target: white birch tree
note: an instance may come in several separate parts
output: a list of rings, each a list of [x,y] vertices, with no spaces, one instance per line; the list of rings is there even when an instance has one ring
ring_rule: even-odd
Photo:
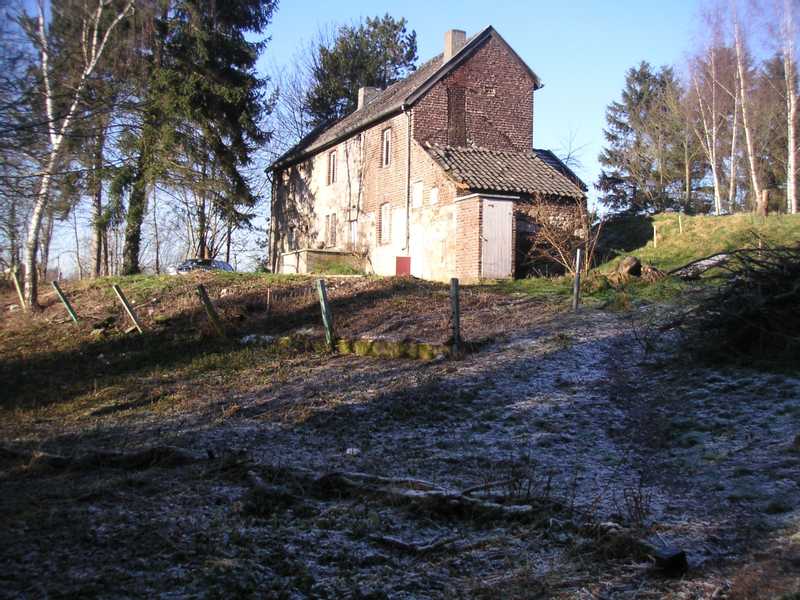
[[[42,223],[50,196],[54,176],[61,163],[67,139],[79,115],[81,100],[88,82],[103,57],[110,38],[121,22],[133,12],[135,0],[125,0],[122,4],[107,0],[95,0],[90,11],[89,1],[84,5],[85,11],[81,16],[82,29],[75,34],[80,36],[80,55],[74,60],[78,60],[76,84],[69,89],[58,89],[57,78],[51,65],[53,59],[44,0],[37,0],[38,13],[29,32],[38,51],[39,61],[40,92],[45,113],[47,132],[47,146],[43,168],[39,176],[38,187],[28,225],[25,247],[25,301],[32,308],[36,308],[38,303],[37,250]],[[63,97],[67,99],[64,110],[60,109],[60,101]]]
[[[755,137],[752,127],[750,90],[749,69],[747,62],[747,54],[740,22],[735,7],[735,3],[732,3],[733,9],[733,18],[734,42],[737,66],[737,92],[741,112],[751,187],[753,192],[753,206],[761,199],[761,184],[759,178],[757,160],[754,141]]]

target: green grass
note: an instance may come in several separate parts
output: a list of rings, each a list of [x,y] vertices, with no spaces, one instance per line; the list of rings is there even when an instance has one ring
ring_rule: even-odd
[[[169,275],[140,274],[128,276],[113,276],[81,281],[74,286],[76,291],[98,289],[102,290],[109,299],[114,297],[111,286],[115,284],[119,285],[130,300],[137,302],[165,295],[171,292],[178,292],[185,288],[194,287],[196,281],[184,275]],[[308,279],[308,276],[265,273],[245,273],[218,271],[203,273],[207,278],[207,285],[222,287],[249,282],[257,282],[269,285],[280,285]]]
[[[364,275],[363,271],[358,269],[351,264],[345,261],[332,261],[325,264],[324,268],[318,271],[315,271],[316,274],[325,275]]]
[[[598,248],[607,260],[598,267],[602,271],[612,271],[623,256],[634,255],[644,262],[665,271],[677,268],[697,259],[717,253],[754,246],[760,237],[767,245],[792,245],[800,242],[800,215],[775,215],[764,218],[751,215],[707,216],[682,216],[683,230],[681,234],[676,212],[650,216],[635,216],[614,220],[606,225]],[[653,224],[658,228],[658,247],[653,247]]]
[[[597,275],[614,271],[623,256],[634,255],[644,263],[652,265],[663,271],[669,271],[706,256],[745,247],[753,247],[761,238],[766,245],[792,245],[800,242],[800,215],[775,215],[765,218],[748,215],[712,216],[682,216],[683,233],[680,232],[677,213],[649,216],[633,216],[616,219],[606,224],[598,246],[598,254],[602,261],[585,280],[582,290],[584,301],[597,303],[608,308],[625,310],[634,302],[662,302],[677,299],[686,289],[686,283],[670,278],[650,284],[635,279],[618,291],[606,283]],[[494,288],[507,293],[521,293],[563,301],[572,295],[572,277],[533,278],[493,283]],[[653,247],[653,223],[658,228],[658,245]]]

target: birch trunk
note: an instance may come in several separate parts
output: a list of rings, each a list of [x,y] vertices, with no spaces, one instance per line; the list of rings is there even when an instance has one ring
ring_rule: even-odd
[[[44,2],[40,0],[38,4],[38,15],[35,34],[39,47],[40,69],[43,86],[44,104],[48,127],[49,149],[28,226],[25,248],[25,301],[32,310],[38,307],[37,251],[43,216],[49,199],[54,171],[61,161],[65,137],[70,131],[87,81],[94,71],[105,50],[109,37],[120,22],[132,11],[135,0],[129,0],[122,10],[118,12],[108,25],[105,32],[101,32],[101,24],[106,22],[105,13],[109,3],[104,0],[99,0],[93,13],[84,17],[82,43],[83,63],[79,79],[69,98],[68,107],[59,121],[55,106],[59,91],[53,89],[50,68],[50,51],[46,28]]]
[[[715,211],[717,215],[721,214],[721,185],[719,173],[718,154],[718,131],[716,107],[716,78],[714,54],[712,49],[711,56],[712,74],[711,78],[712,86],[712,101],[710,105],[704,101],[696,74],[693,78],[699,106],[702,126],[702,131],[694,129],[710,165],[712,177]]]
[[[728,196],[728,207],[729,211],[733,212],[736,198],[737,186],[737,181],[736,177],[737,173],[736,156],[738,129],[738,124],[739,104],[738,97],[734,97],[734,111],[731,138],[730,169]]]
[[[794,37],[796,33],[794,20],[792,0],[784,0],[783,5],[782,39],[783,45],[784,76],[786,91],[787,121],[787,170],[786,179],[787,212],[794,215],[797,211],[797,93],[795,47]]]
[[[791,214],[797,213],[797,99],[795,77],[794,73],[795,65],[794,61],[785,54],[784,63],[785,67],[787,114],[787,179],[786,183],[787,195],[787,211]]]
[[[688,131],[684,140],[684,156],[685,200],[684,212],[691,207],[692,197],[692,188],[691,165],[689,153],[689,148]]]
[[[753,140],[753,135],[750,124],[749,104],[746,92],[747,88],[746,72],[744,62],[744,51],[740,28],[738,22],[734,25],[735,50],[737,62],[739,103],[741,107],[742,120],[742,124],[744,132],[749,171],[750,180],[754,198],[753,206],[757,205],[761,198],[761,187],[759,179]]]

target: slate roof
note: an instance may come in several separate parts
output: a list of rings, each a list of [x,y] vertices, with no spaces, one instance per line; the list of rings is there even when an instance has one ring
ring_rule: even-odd
[[[438,55],[420,66],[406,78],[395,83],[376,95],[367,105],[331,123],[324,124],[314,129],[271,165],[272,169],[288,166],[337,143],[354,134],[403,110],[414,103],[433,85],[453,70],[469,57],[489,36],[494,35],[515,55],[514,51],[490,25],[467,40],[465,44],[447,63],[443,63],[443,54]],[[524,65],[534,80],[537,89],[542,87],[542,83],[533,71],[519,58],[520,62]]]
[[[470,147],[458,147],[429,145],[425,149],[453,180],[473,191],[531,194],[542,194],[580,198],[584,197],[588,187],[549,150],[534,149],[530,152],[502,151]]]

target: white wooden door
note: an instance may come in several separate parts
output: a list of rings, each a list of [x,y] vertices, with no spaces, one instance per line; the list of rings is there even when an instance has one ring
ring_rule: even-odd
[[[513,276],[512,269],[512,250],[513,201],[484,198],[483,200],[482,277],[490,279],[509,278]]]

